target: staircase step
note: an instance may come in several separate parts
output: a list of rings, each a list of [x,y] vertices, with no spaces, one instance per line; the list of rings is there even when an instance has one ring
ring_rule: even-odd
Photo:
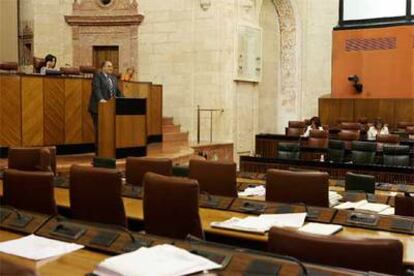
[[[162,132],[163,134],[170,133],[179,133],[180,131],[180,125],[163,125],[162,128]]]
[[[163,142],[187,142],[188,144],[188,132],[177,132],[173,133],[163,133]]]
[[[162,125],[174,125],[173,121],[173,117],[163,117],[162,120]]]

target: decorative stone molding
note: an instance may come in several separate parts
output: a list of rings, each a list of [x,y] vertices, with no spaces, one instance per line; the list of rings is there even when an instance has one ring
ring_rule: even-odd
[[[200,0],[200,6],[203,11],[206,11],[210,8],[211,4],[211,0]]]

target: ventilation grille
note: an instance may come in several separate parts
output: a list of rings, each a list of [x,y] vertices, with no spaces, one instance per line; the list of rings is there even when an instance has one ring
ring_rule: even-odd
[[[386,50],[395,49],[396,47],[396,38],[394,37],[385,37],[383,38],[359,39],[352,39],[346,40],[345,48],[347,52],[358,51],[365,51]]]

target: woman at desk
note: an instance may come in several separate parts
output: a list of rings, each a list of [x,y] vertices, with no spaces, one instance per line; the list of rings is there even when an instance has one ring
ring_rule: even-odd
[[[54,55],[48,54],[45,58],[45,66],[41,67],[40,72],[41,75],[46,75],[46,71],[49,70],[55,70],[54,67],[55,69],[57,59]]]
[[[370,140],[376,140],[376,136],[379,135],[388,135],[389,133],[388,127],[385,125],[381,119],[376,119],[373,126],[370,126],[370,127],[367,133],[367,139]]]
[[[303,136],[304,137],[309,137],[311,129],[312,130],[323,130],[319,117],[313,116],[310,121],[311,124],[307,127],[305,132]]]

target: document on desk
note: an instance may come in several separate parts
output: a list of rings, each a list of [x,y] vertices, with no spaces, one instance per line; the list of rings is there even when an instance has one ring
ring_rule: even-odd
[[[267,222],[272,226],[283,227],[287,227],[298,228],[302,227],[305,221],[307,213],[289,213],[285,214],[264,214],[259,216],[260,219]]]
[[[349,202],[349,201],[338,205],[333,208],[340,209],[353,209],[358,210],[369,211],[377,213],[379,213],[389,208],[390,208],[390,206],[385,204],[375,203],[370,203],[366,200],[360,200],[362,201],[354,202]]]
[[[311,234],[322,235],[332,235],[342,230],[344,228],[340,225],[331,224],[313,223],[308,223],[302,227],[298,229],[298,231],[307,233]]]
[[[78,250],[85,247],[81,245],[54,240],[33,235],[30,235],[25,237],[0,243],[0,252],[8,254],[14,255],[32,260],[38,261],[59,256],[65,254]]]
[[[265,196],[266,190],[264,186],[262,185],[258,185],[260,186],[253,187],[249,187],[247,188],[243,191],[238,193],[239,196]]]
[[[203,257],[191,253],[183,249],[167,244],[162,244],[149,248],[143,247],[135,251],[106,259],[97,266],[94,273],[100,276],[119,275],[138,276],[150,276],[154,275],[165,276],[175,276],[192,274],[197,272],[221,268],[221,266]]]

